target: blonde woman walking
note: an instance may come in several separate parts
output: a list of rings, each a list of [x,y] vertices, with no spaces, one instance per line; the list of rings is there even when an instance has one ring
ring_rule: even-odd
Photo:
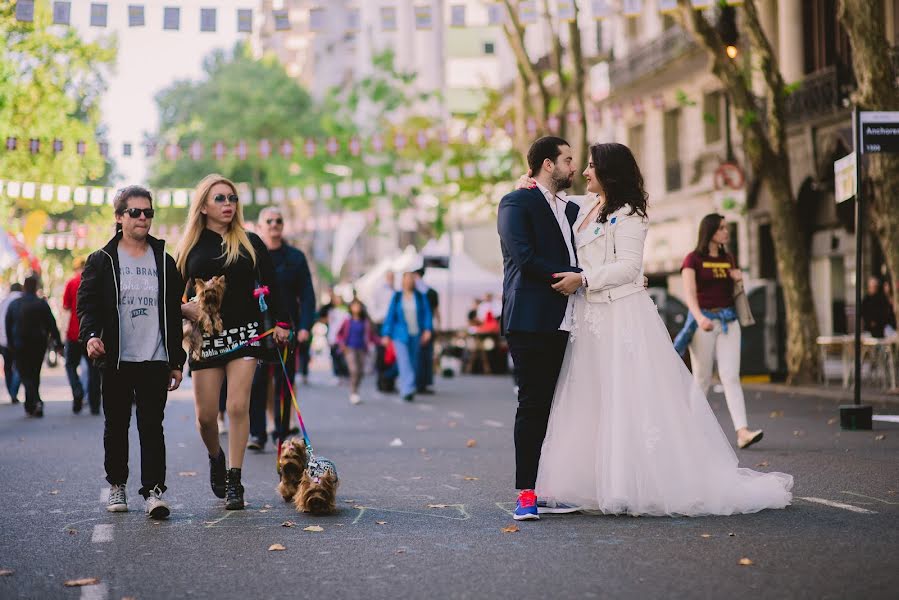
[[[225,274],[226,286],[221,308],[223,331],[217,334],[204,335],[200,359],[190,361],[194,384],[195,405],[198,429],[209,454],[211,487],[216,497],[225,498],[227,510],[244,509],[244,489],[241,483],[241,470],[249,434],[249,406],[251,386],[257,363],[267,352],[263,341],[254,339],[265,331],[262,306],[266,306],[275,323],[273,335],[276,344],[285,344],[288,338],[289,325],[269,253],[260,237],[246,231],[235,185],[223,176],[212,174],[204,178],[194,190],[185,231],[177,250],[177,265],[188,286],[188,297],[193,297],[193,282]],[[229,435],[228,470],[224,452],[220,446],[217,421],[220,390],[227,376],[227,411],[230,424]],[[188,302],[181,307],[184,317],[196,322],[199,312],[196,303]]]

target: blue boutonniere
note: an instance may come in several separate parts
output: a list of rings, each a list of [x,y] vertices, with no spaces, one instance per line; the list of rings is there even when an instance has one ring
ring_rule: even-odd
[[[614,225],[616,223],[617,219],[617,217],[612,217],[610,221],[610,224]]]

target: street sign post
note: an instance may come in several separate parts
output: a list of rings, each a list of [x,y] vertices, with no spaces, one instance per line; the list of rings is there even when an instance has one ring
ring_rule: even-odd
[[[899,153],[899,111],[864,111],[856,107],[853,111],[853,137],[854,143],[856,215],[855,224],[856,246],[854,372],[854,404],[840,406],[840,415],[841,429],[871,430],[873,410],[871,405],[861,405],[861,333],[862,323],[861,312],[863,276],[864,202],[862,171],[864,154],[881,153]],[[835,175],[838,168],[835,163]]]
[[[835,189],[834,193],[836,203],[841,203],[850,199],[856,195],[856,155],[853,153],[834,162],[834,167]]]

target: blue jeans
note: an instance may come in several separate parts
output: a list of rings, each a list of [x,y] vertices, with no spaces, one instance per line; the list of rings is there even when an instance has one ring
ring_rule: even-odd
[[[86,353],[78,342],[66,341],[65,346],[65,368],[69,383],[75,400],[84,399],[85,393],[81,378],[78,373],[78,369]],[[91,410],[96,413],[100,410],[100,371],[88,362],[87,376],[88,388],[88,399]]]
[[[403,396],[413,395],[417,390],[416,382],[419,364],[421,347],[419,335],[411,336],[407,342],[393,341],[395,347],[397,364],[399,371],[399,376],[398,381],[400,394]]]
[[[4,362],[4,374],[6,386],[8,392],[11,400],[17,400],[19,391],[21,384],[21,380],[18,372],[15,367],[11,354],[8,348],[4,346],[0,346],[0,355],[2,355]]]

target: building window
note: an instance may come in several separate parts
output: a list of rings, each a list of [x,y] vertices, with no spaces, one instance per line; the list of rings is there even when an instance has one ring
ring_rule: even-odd
[[[485,55],[494,55],[495,53],[495,46],[494,42],[484,42],[483,46]]]
[[[642,124],[633,126],[628,129],[628,144],[638,164],[638,165],[643,164],[642,160],[644,145],[644,127]]]
[[[679,130],[681,114],[680,108],[675,110],[667,111],[664,116],[664,144],[666,168],[666,191],[675,191],[681,189],[681,171],[679,137]]]
[[[771,228],[771,224],[760,224],[758,229],[759,257],[759,278],[777,280],[777,271],[776,256]]]
[[[603,40],[603,21],[597,20],[595,23],[595,35],[596,53],[600,54],[604,51]]]
[[[704,95],[703,104],[703,115],[705,134],[705,140],[706,144],[712,144],[721,140],[724,123],[723,124],[722,103],[722,93],[718,91]]]
[[[639,34],[639,18],[635,16],[625,18],[626,24],[626,34],[627,38],[632,40],[637,38]]]

